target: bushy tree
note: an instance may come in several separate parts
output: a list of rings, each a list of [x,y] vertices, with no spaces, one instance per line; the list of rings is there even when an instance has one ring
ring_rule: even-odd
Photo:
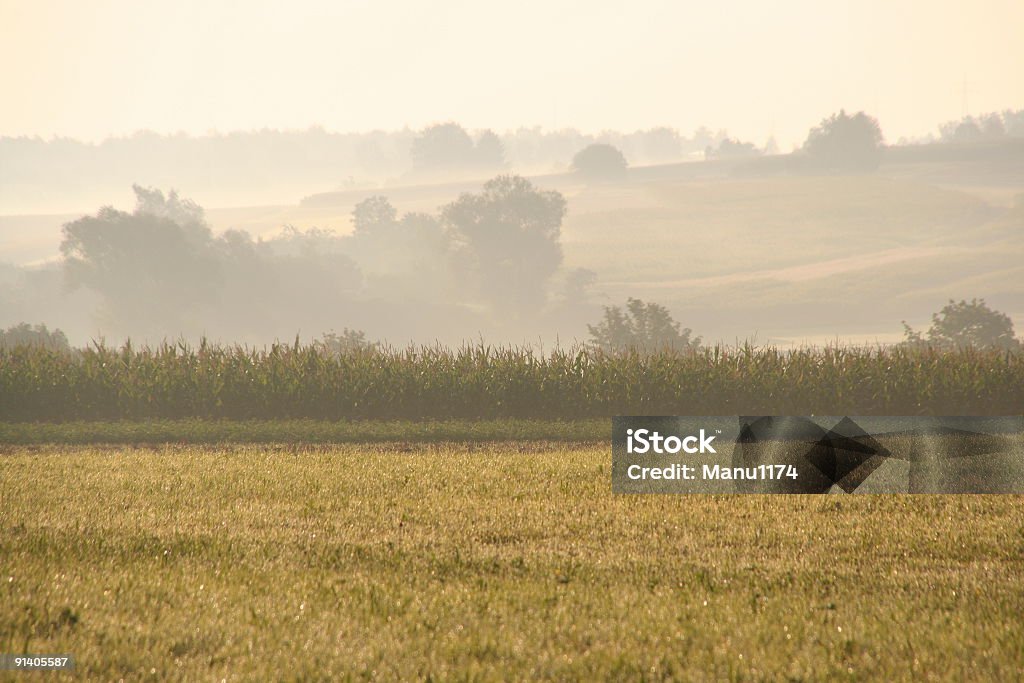
[[[354,235],[359,236],[376,234],[383,230],[387,230],[397,222],[397,211],[386,197],[380,196],[372,196],[358,203],[354,208],[352,214],[352,220],[354,228]]]
[[[133,190],[136,197],[135,214],[145,214],[167,219],[191,233],[197,240],[204,241],[210,237],[210,231],[205,219],[205,213],[202,207],[192,200],[180,197],[176,190],[172,190],[165,196],[161,190],[154,188],[147,188],[133,183]]]
[[[71,350],[66,335],[59,329],[49,330],[45,324],[30,325],[25,322],[0,331],[0,348],[12,348],[18,346],[39,346],[47,349],[66,352]]]
[[[428,126],[413,139],[411,150],[414,171],[427,173],[434,172],[497,171],[505,167],[505,151],[501,140],[492,130],[484,130],[475,142],[468,132],[459,124],[451,122]]]
[[[165,197],[161,191],[134,186],[137,202],[132,214],[103,206],[95,216],[86,216],[64,225],[61,251],[64,256],[65,278],[71,288],[86,287],[102,295],[112,320],[123,323],[129,320],[136,329],[183,329],[182,323],[204,300],[219,280],[219,268],[213,248],[213,239],[199,206],[180,198],[173,192]]]
[[[488,181],[480,194],[467,193],[442,209],[442,219],[455,245],[457,266],[463,275],[477,290],[482,298],[493,306],[496,313],[518,315],[530,312],[543,304],[548,282],[561,263],[560,228],[566,209],[566,201],[559,192],[541,190],[520,176],[504,175]]]
[[[350,252],[368,275],[368,290],[375,296],[390,296],[394,298],[418,300],[444,298],[447,293],[450,277],[448,256],[451,248],[450,237],[437,217],[424,213],[408,213],[399,218],[397,211],[385,197],[371,197],[357,204],[353,212],[354,231],[350,243]]]
[[[613,181],[625,178],[628,166],[628,162],[620,150],[610,144],[596,143],[588,146],[578,152],[572,159],[571,168],[574,173],[588,181]]]
[[[981,129],[983,137],[988,140],[997,140],[1006,137],[1006,130],[1001,116],[996,113],[992,113],[985,116],[981,117]]]
[[[709,145],[705,150],[705,159],[739,159],[760,156],[762,152],[753,143],[745,142],[730,138],[725,138],[719,142],[717,149]]]
[[[939,126],[942,142],[959,143],[970,143],[1005,139],[1009,133],[1007,123],[1012,123],[1013,112],[1007,112],[1002,115],[998,113],[984,114],[977,117],[967,116],[959,120],[947,122]]]
[[[464,168],[472,164],[474,156],[474,143],[467,131],[460,124],[449,122],[426,127],[413,141],[411,151],[414,168],[418,170],[452,170]]]
[[[942,141],[946,142],[961,143],[976,142],[982,138],[982,133],[981,129],[975,120],[970,117],[965,117],[964,119],[944,124],[940,126],[940,133]]]
[[[880,164],[883,152],[883,136],[877,120],[861,111],[851,116],[847,114],[844,109],[837,113],[823,120],[819,126],[812,128],[803,147],[804,152],[818,167],[840,170],[862,171],[876,169]]]
[[[631,349],[653,352],[665,349],[694,350],[700,347],[701,337],[693,337],[691,328],[681,328],[681,324],[675,321],[666,307],[653,302],[647,303],[635,298],[628,298],[625,310],[617,306],[605,307],[603,319],[596,325],[588,325],[592,345],[607,352],[618,352]]]
[[[271,337],[283,338],[296,332],[313,332],[323,330],[331,317],[351,315],[353,302],[364,282],[361,271],[344,249],[347,238],[326,229],[311,228],[303,230],[286,225],[282,233],[269,239],[256,241],[245,231],[229,231],[216,241],[222,279],[213,297],[215,317],[207,316],[204,320],[204,330],[235,330],[234,334],[252,335],[264,339]]]
[[[926,335],[914,330],[904,321],[905,345],[925,345],[940,348],[956,348],[969,346],[983,348],[1020,349],[1021,343],[1014,336],[1013,323],[1007,315],[989,308],[983,299],[974,299],[969,302],[962,300],[958,303],[951,299],[940,311],[932,315],[932,324]]]
[[[1020,110],[1005,110],[1001,116],[1005,129],[1007,135],[1013,137],[1024,137],[1024,109]]]
[[[504,168],[506,164],[504,146],[499,136],[489,129],[481,133],[476,142],[475,155],[477,164],[483,169],[494,171]]]
[[[299,230],[287,225],[279,237],[256,241],[245,231],[231,230],[214,239],[198,205],[177,196],[135,186],[137,205],[131,213],[104,206],[96,214],[65,224],[62,246],[64,279],[71,288],[83,287],[101,295],[106,319],[101,321],[106,331],[154,341],[167,337],[215,334],[226,330],[244,338],[252,335],[262,338],[292,333],[296,330],[320,330],[325,310],[341,316],[363,283],[362,273],[343,249],[343,238],[326,229]]]
[[[357,353],[363,353],[377,350],[381,346],[376,342],[368,342],[364,331],[351,329],[346,327],[340,334],[333,331],[323,334],[321,339],[313,342],[314,346],[332,356],[342,356]]]
[[[682,141],[677,130],[665,127],[657,127],[650,130],[636,133],[640,139],[641,156],[648,162],[661,163],[676,161],[682,157]]]

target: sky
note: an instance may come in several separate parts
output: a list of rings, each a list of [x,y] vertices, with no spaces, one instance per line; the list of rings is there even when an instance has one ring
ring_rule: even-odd
[[[525,0],[498,3],[482,0],[261,2],[132,0],[0,0],[0,135],[64,136],[94,141],[143,129],[198,134],[267,128],[302,129],[317,124],[334,131],[413,128],[453,119],[472,129],[508,130],[524,126],[632,131],[666,124],[688,133],[702,124],[760,144],[773,134],[784,150],[803,141],[809,128],[837,109],[864,110],[878,117],[888,141],[935,132],[939,123],[971,114],[1024,106],[1024,3],[1019,0],[850,0],[589,1]]]

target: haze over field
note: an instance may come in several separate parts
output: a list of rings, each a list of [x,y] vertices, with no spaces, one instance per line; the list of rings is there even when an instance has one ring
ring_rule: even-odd
[[[597,5],[581,1],[496,3],[444,0],[428,3],[381,1],[233,2],[100,0],[89,4],[49,0],[28,3],[4,0],[0,59],[18,67],[0,72],[0,88],[17,107],[3,107],[0,135],[59,135],[93,141],[142,129],[195,134],[268,128],[300,129],[316,123],[337,131],[417,129],[434,122],[455,119],[472,129],[574,126],[589,132],[671,126],[687,131],[709,124],[760,143],[773,134],[785,150],[803,142],[807,129],[838,108],[869,111],[884,120],[890,140],[923,134],[939,122],[974,113],[1020,107],[1024,99],[1024,46],[1019,39],[1024,7],[1014,0],[987,0],[967,4],[950,0],[840,2],[735,0],[718,3],[685,3],[657,0]]]
[[[517,343],[584,341],[604,309],[633,297],[665,305],[676,319],[709,342],[756,338],[758,342],[899,341],[903,319],[920,328],[947,300],[980,297],[1018,322],[1024,320],[1024,50],[1016,35],[1024,19],[1019,2],[900,3],[735,2],[708,6],[642,1],[627,12],[586,3],[517,3],[499,11],[487,3],[17,3],[0,0],[0,58],[19,67],[0,72],[0,90],[13,105],[0,109],[0,329],[25,321],[62,328],[77,345],[97,337],[155,341],[180,336],[255,343],[359,328],[372,340],[456,343],[468,338]],[[595,145],[618,149],[629,168],[589,166],[576,155]],[[520,181],[486,181],[513,173]],[[885,140],[872,138],[875,119]]]

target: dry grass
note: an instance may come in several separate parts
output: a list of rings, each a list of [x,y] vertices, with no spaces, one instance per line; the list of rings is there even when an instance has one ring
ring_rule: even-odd
[[[771,680],[877,679],[1012,680],[1024,675],[1024,583],[1024,515],[1019,497],[904,497],[612,496],[609,449],[524,442],[486,445],[285,447],[15,448],[0,458],[0,651],[71,652],[86,678],[271,679],[526,679]]]

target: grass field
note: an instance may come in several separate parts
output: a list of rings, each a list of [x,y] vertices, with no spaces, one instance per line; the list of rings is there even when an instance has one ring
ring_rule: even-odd
[[[522,441],[494,444],[148,447],[5,446],[0,463],[0,652],[72,653],[81,679],[339,679],[530,680],[534,679],[761,680],[1016,680],[1024,676],[1024,511],[1017,496],[718,497],[613,496],[610,491],[610,450],[605,443],[576,444]]]

